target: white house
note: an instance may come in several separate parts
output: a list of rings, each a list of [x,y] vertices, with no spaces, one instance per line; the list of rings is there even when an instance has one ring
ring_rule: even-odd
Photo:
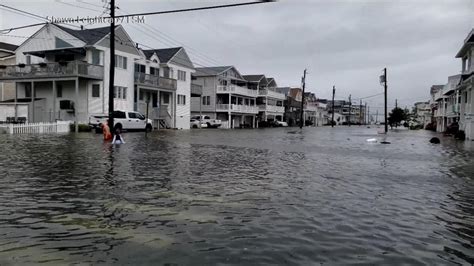
[[[248,126],[249,127],[256,127],[256,119],[259,109],[255,102],[258,95],[258,91],[254,86],[248,87],[248,82],[239,72],[234,66],[220,66],[214,67],[196,68],[196,72],[193,76],[193,83],[202,87],[202,97],[196,97],[192,98],[191,107],[191,112],[194,116],[200,114],[209,116],[214,119],[219,119],[223,121],[222,128],[232,128]]]
[[[457,53],[456,58],[461,58],[462,62],[462,72],[459,83],[457,84],[456,91],[459,96],[459,100],[460,104],[459,109],[460,118],[459,125],[459,129],[464,131],[467,139],[474,140],[474,30],[473,28],[466,38],[459,52]]]
[[[16,53],[16,65],[10,65],[0,71],[0,80],[8,80],[16,82],[16,93],[12,103],[15,109],[15,116],[18,116],[18,103],[25,104],[28,110],[26,117],[29,122],[36,122],[62,120],[72,120],[78,123],[87,123],[90,114],[99,113],[107,113],[108,107],[109,76],[105,74],[109,68],[109,27],[90,29],[76,30],[53,24],[46,24],[17,48]],[[114,90],[114,109],[133,110],[133,92],[134,82],[133,62],[140,58],[140,53],[122,26],[117,26],[115,30],[116,38],[115,75]]]
[[[162,127],[169,127],[181,129],[190,129],[191,85],[191,75],[195,72],[193,64],[183,47],[172,48],[147,50],[142,50],[146,58],[136,63],[136,74],[148,80],[153,75],[157,76],[159,72],[161,82],[161,86],[150,87],[143,83],[138,86],[139,104],[137,109],[145,114],[145,99],[151,99],[149,106],[154,108],[153,112],[156,120],[160,122]]]
[[[16,49],[16,64],[0,68],[0,80],[14,81],[16,85],[16,94],[10,105],[15,117],[24,116],[30,122],[65,120],[72,120],[78,123],[87,123],[91,114],[108,114],[109,72],[110,66],[109,27],[77,30],[53,24],[46,24]],[[160,49],[143,51],[139,49],[121,25],[115,27],[115,68],[114,91],[114,109],[137,110],[146,114],[146,103],[149,103],[148,116],[153,119],[155,127],[180,128],[189,128],[189,105],[190,81],[193,67],[183,48]]]
[[[276,91],[277,84],[274,78],[267,78],[262,74],[257,75],[243,75],[243,78],[248,81],[248,88],[258,91],[257,101],[257,105],[259,109],[258,117],[258,121],[283,121],[284,111],[285,113],[284,101],[286,98],[285,94]]]

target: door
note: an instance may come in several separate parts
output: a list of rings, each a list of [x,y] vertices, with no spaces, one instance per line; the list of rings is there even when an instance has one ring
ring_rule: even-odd
[[[128,123],[130,124],[129,128],[132,129],[139,129],[143,128],[141,126],[142,122],[139,118],[138,113],[132,112],[128,112]]]

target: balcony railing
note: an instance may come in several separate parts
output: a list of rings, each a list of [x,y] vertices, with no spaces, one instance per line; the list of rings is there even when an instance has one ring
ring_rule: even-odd
[[[253,90],[242,87],[235,85],[221,85],[217,86],[217,93],[230,93],[242,95],[246,96],[255,97],[258,95],[257,90]]]
[[[155,87],[171,90],[176,90],[177,86],[177,81],[174,79],[164,77],[160,77],[155,75],[147,74],[139,72],[135,72],[135,83],[142,85],[150,86]]]
[[[256,106],[241,105],[233,104],[217,104],[216,107],[216,111],[235,112],[242,113],[246,113],[257,114],[259,110],[260,109]]]
[[[283,113],[285,112],[285,108],[283,106],[265,105],[263,104],[258,106],[260,111],[272,112],[279,113]]]
[[[78,61],[70,61],[68,62],[62,62],[44,63],[27,65],[23,64],[17,65],[0,65],[0,80],[10,80],[33,79],[55,78],[74,77],[81,77],[93,79],[103,79],[104,74],[104,70],[103,66],[89,64],[89,63]]]
[[[261,96],[265,96],[281,100],[285,100],[286,98],[285,94],[279,93],[271,90],[265,89],[261,89],[263,90],[259,90],[259,95]]]

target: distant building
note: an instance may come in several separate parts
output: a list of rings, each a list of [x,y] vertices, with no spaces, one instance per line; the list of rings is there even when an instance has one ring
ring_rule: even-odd
[[[432,118],[431,111],[430,103],[429,101],[427,102],[416,102],[414,105],[414,112],[415,120],[425,128],[430,122],[431,124],[431,116]]]

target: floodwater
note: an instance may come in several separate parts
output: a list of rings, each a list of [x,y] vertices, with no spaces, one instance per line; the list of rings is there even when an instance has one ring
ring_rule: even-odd
[[[123,135],[126,144],[114,146],[103,143],[100,135],[86,133],[62,135],[0,135],[0,265],[61,264],[198,265],[260,265],[264,264],[285,265],[352,264],[468,265],[474,262],[474,142],[459,142],[441,137],[442,144],[430,144],[429,139],[435,134],[424,130],[391,132],[386,138],[391,144],[379,144],[385,135],[377,135],[377,129],[354,126],[335,128],[283,128],[248,130],[204,130],[154,132],[145,137],[145,133],[127,133]],[[369,138],[378,138],[378,143],[367,142]]]

